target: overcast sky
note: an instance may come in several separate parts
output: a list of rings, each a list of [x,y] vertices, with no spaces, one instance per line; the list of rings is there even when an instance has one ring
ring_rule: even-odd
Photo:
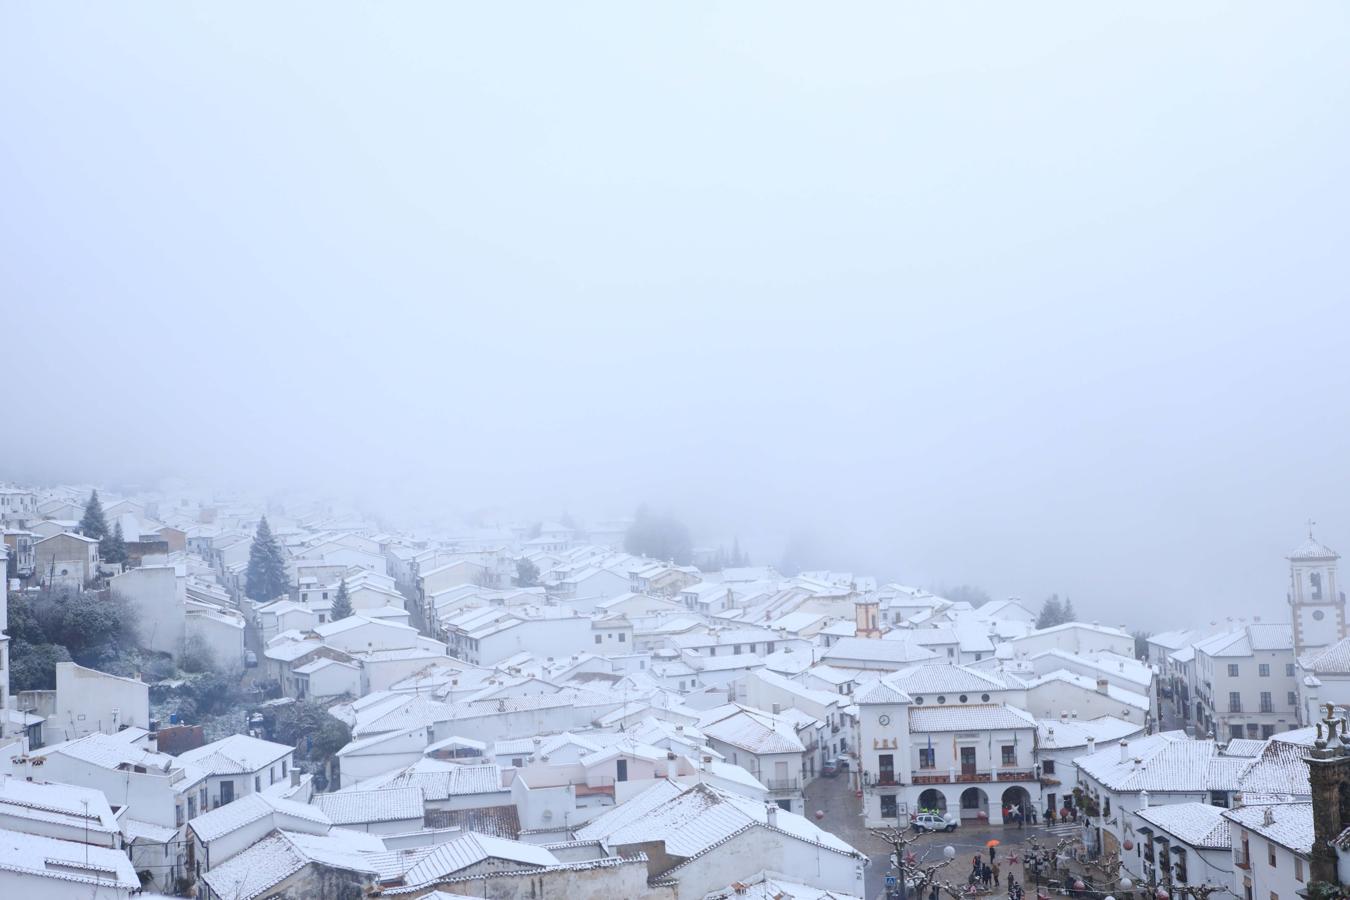
[[[407,515],[493,506],[528,517],[621,515],[643,500],[678,511],[704,542],[740,535],[759,561],[776,562],[789,535],[812,534],[822,563],[918,584],[977,583],[997,596],[1070,594],[1083,617],[1148,626],[1248,613],[1285,618],[1286,553],[1312,516],[1327,543],[1350,551],[1350,296],[1350,6],[1327,3],[905,4],[90,4],[7,3],[0,15],[0,360],[5,400],[1,480],[149,481],[168,473],[219,486],[300,486]]]

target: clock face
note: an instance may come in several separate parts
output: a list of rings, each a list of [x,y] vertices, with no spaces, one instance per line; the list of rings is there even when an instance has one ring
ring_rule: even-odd
[[[891,720],[888,715],[883,714],[878,718],[879,723],[883,726],[889,725]]]

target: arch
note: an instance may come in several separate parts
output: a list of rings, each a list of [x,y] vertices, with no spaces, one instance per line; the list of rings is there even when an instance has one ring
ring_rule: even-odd
[[[969,787],[964,790],[960,797],[960,815],[962,820],[982,818],[981,813],[985,817],[990,816],[989,801],[988,796],[984,790],[978,787]]]
[[[918,801],[919,811],[935,810],[941,814],[945,814],[947,810],[947,799],[944,792],[935,788],[928,788],[919,795]]]
[[[1032,803],[1030,794],[1024,786],[1011,786],[1003,792],[1001,800],[1001,808],[1012,811],[1020,809],[1025,813],[1031,822],[1035,822],[1036,809]],[[1009,816],[1005,815],[1005,819]]]

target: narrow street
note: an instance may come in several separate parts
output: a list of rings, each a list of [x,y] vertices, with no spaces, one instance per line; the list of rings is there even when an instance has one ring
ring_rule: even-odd
[[[836,778],[818,778],[808,784],[804,791],[807,815],[822,828],[846,841],[866,854],[871,862],[865,870],[865,900],[884,900],[891,846],[874,836],[864,827],[861,815],[861,801],[856,797],[847,775]],[[1012,825],[972,825],[966,824],[949,833],[924,834],[910,847],[919,859],[928,862],[942,860],[945,846],[952,846],[957,852],[946,881],[965,882],[974,854],[987,854],[986,845],[990,839],[1000,840],[997,857],[1002,863],[1011,855],[1021,856],[1020,847],[1034,836],[1044,847],[1079,832],[1078,825],[1037,826],[1020,829]],[[1025,881],[1024,872],[1019,864],[1012,869],[1019,881]],[[1006,895],[1002,889],[988,896],[998,898]],[[824,812],[823,818],[815,819],[817,810]],[[1003,867],[1005,878],[1008,868],[1005,861]],[[1033,897],[1034,893],[1028,890],[1027,897]]]

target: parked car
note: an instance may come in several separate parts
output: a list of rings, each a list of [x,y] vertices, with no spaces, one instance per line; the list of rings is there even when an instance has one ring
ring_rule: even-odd
[[[840,772],[849,771],[850,765],[848,755],[840,754],[834,758],[833,762],[836,768]]]
[[[256,653],[251,650],[246,650],[245,655],[245,667],[250,668],[257,667],[258,661]]]
[[[912,824],[915,831],[920,833],[941,831],[950,832],[955,830],[958,826],[958,822],[951,817],[930,813],[921,813],[914,817]]]
[[[842,771],[838,765],[838,761],[834,758],[825,762],[822,767],[821,772],[822,776],[831,778],[835,777]]]

